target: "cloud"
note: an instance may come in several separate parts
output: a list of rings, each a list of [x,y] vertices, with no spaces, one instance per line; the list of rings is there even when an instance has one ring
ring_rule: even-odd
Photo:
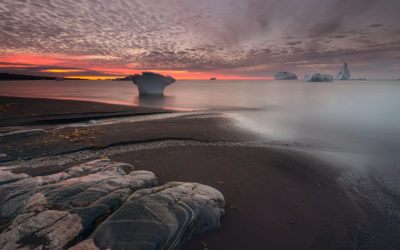
[[[3,53],[0,57],[0,61],[53,66],[77,67],[92,73],[106,74],[134,70],[179,70],[193,72],[201,71],[226,72],[230,74],[245,75],[253,74],[271,76],[275,69],[289,67],[298,64],[306,71],[306,61],[312,65],[346,59],[355,64],[362,64],[365,57],[379,65],[386,65],[385,57],[390,50],[398,50],[398,47],[389,44],[400,41],[400,32],[398,27],[400,7],[398,0],[355,0],[351,1],[341,0],[305,0],[301,1],[289,0],[152,0],[143,1],[137,0],[37,0],[33,1],[11,0],[2,0],[0,4],[0,49]],[[394,74],[399,69],[391,69]],[[376,72],[384,70],[377,67]],[[96,71],[89,70],[97,67]],[[21,60],[24,55],[26,60]],[[110,70],[103,71],[99,68]],[[300,66],[295,68],[301,70]]]
[[[384,26],[384,24],[372,24],[367,27],[375,28]]]
[[[292,41],[290,42],[285,43],[288,45],[294,46],[298,45],[302,43],[302,41]]]

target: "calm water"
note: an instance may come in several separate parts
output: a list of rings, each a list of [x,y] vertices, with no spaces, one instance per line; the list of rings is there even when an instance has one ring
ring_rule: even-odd
[[[165,98],[139,98],[136,86],[130,82],[102,81],[26,81],[0,82],[0,95],[88,100],[112,103],[185,109],[205,109],[216,110],[228,113],[242,125],[263,134],[262,140],[272,140],[290,144],[300,143],[319,155],[345,166],[364,168],[369,167],[400,171],[399,161],[400,157],[400,81],[341,81],[330,83],[307,83],[299,81],[218,81],[178,81],[165,89]]]

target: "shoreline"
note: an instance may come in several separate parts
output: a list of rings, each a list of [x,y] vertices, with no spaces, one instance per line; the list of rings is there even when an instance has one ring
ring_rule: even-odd
[[[5,97],[0,97],[0,132],[5,127],[31,125],[45,126],[43,133],[0,140],[0,151],[5,157],[0,158],[0,166],[21,165],[13,169],[14,173],[23,173],[33,176],[39,176],[60,172],[75,164],[102,157],[107,157],[111,160],[133,164],[137,170],[148,170],[154,172],[161,185],[171,181],[198,182],[215,188],[222,192],[226,200],[226,213],[222,220],[222,228],[195,237],[184,245],[183,249],[202,249],[206,246],[210,249],[249,249],[272,248],[289,249],[379,247],[388,248],[396,246],[395,242],[384,243],[389,239],[384,237],[371,239],[365,236],[373,233],[380,227],[371,227],[360,236],[360,224],[368,213],[368,207],[363,206],[350,195],[348,191],[337,179],[342,174],[338,169],[288,147],[279,147],[269,144],[256,143],[258,135],[238,127],[231,120],[217,114],[198,113],[147,121],[124,122],[108,124],[89,124],[90,120],[175,113],[168,110],[63,100]],[[54,124],[73,124],[78,121],[88,123],[87,127],[62,127],[54,129]],[[385,219],[370,209],[370,214]]]
[[[82,101],[62,99],[34,98],[0,96],[0,113],[1,111],[0,124],[1,127],[7,126],[45,124],[56,124],[69,123],[83,121],[88,121],[92,119],[96,119],[140,115],[144,115],[164,113],[171,113],[175,111],[156,108],[131,106],[125,105],[110,104],[92,101]]]

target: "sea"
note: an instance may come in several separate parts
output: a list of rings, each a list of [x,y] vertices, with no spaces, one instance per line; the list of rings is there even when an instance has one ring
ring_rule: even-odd
[[[163,97],[149,98],[139,97],[136,86],[131,81],[115,81],[101,80],[93,81],[71,80],[65,81],[38,80],[34,81],[0,81],[0,96],[34,97],[92,101],[117,104],[157,107],[180,110],[201,110],[205,112],[220,112],[230,117],[240,126],[258,133],[261,141],[272,142],[312,154],[340,168],[362,173],[368,176],[374,176],[387,186],[400,190],[399,180],[400,174],[400,81],[336,81],[328,83],[303,82],[295,80],[289,81],[261,80],[180,80],[167,87]]]

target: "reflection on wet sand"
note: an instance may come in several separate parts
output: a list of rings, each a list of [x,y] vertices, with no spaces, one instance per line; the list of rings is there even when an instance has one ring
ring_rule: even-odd
[[[137,95],[139,96],[134,96],[133,100],[133,104],[136,105],[143,107],[154,107],[167,109],[179,111],[193,111],[197,109],[183,108],[179,108],[175,107],[176,102],[176,98],[175,96],[155,95]]]

